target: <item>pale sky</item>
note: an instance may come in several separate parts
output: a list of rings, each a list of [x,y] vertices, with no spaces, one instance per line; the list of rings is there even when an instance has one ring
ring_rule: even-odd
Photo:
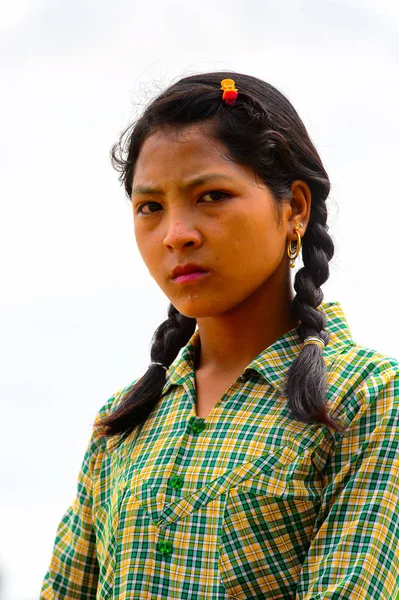
[[[0,574],[3,600],[35,600],[50,559],[58,522],[75,496],[77,476],[96,412],[116,390],[127,385],[147,369],[151,336],[166,314],[168,302],[150,277],[136,250],[130,207],[109,160],[109,150],[126,124],[155,93],[182,76],[199,72],[227,69],[262,77],[287,95],[303,120],[321,156],[331,180],[329,225],[336,247],[329,281],[324,287],[326,301],[340,301],[356,342],[398,358],[397,282],[398,244],[397,192],[399,119],[399,3],[388,0],[290,0],[278,2],[248,0],[151,2],[75,0],[17,0],[2,7],[1,28],[1,188],[0,252],[2,257],[1,396],[5,411],[1,441]]]

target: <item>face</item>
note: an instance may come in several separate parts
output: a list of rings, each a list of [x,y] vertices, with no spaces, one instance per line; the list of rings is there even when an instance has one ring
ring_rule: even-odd
[[[196,318],[220,315],[232,310],[254,294],[283,279],[289,271],[286,251],[287,237],[287,221],[292,209],[284,204],[279,219],[273,198],[269,190],[255,175],[251,167],[235,164],[229,160],[224,145],[212,138],[203,127],[192,126],[179,132],[168,129],[159,130],[150,135],[142,146],[134,173],[132,199],[135,234],[139,251],[151,275],[178,311],[187,316]],[[190,263],[204,270],[201,275],[174,277],[174,270]]]

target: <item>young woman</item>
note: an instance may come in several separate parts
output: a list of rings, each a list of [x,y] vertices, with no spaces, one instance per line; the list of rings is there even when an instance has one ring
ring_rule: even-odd
[[[155,331],[148,370],[143,376],[114,395],[99,412],[79,477],[77,497],[60,522],[51,563],[41,591],[41,599],[252,599],[285,600],[392,599],[398,588],[399,558],[398,361],[354,343],[339,302],[323,302],[322,284],[327,280],[334,249],[328,230],[326,201],[330,188],[328,176],[298,114],[284,95],[268,83],[246,74],[219,72],[186,77],[159,95],[123,134],[111,153],[132,204],[136,240],[143,260],[170,303],[167,320]],[[301,248],[304,266],[296,274],[292,290],[291,269]]]

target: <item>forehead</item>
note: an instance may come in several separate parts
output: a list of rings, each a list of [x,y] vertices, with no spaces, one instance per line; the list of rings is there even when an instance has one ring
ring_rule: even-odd
[[[245,175],[253,177],[252,168],[236,164],[229,158],[226,146],[212,135],[210,128],[203,125],[192,125],[180,129],[169,127],[164,127],[150,134],[143,144],[136,163],[134,175],[134,184],[155,183],[160,180],[177,179],[182,179],[217,168],[219,171],[236,177]]]

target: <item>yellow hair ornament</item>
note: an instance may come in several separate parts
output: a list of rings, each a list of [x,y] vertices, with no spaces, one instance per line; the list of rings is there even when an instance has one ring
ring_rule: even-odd
[[[238,94],[238,90],[235,86],[235,81],[231,79],[223,79],[221,82],[221,90],[223,90],[222,100],[226,102],[226,104],[230,106],[234,104],[237,98]]]

